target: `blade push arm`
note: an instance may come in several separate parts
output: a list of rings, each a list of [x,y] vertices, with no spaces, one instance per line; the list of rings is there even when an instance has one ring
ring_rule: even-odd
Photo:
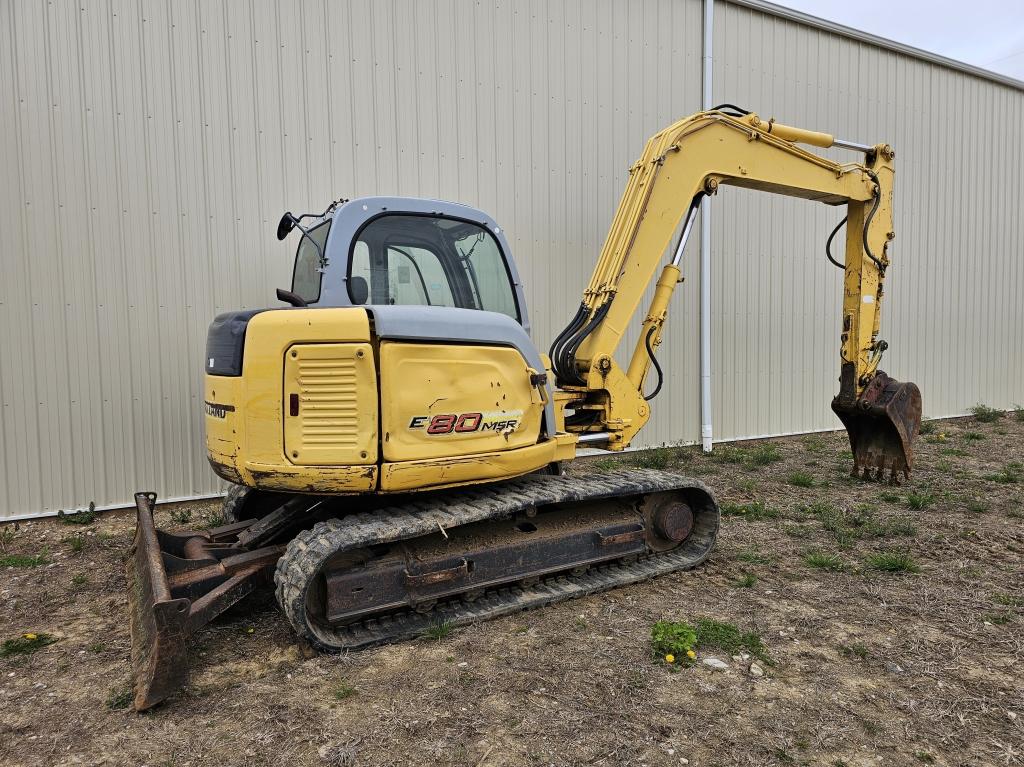
[[[680,275],[678,266],[686,234],[701,196],[716,193],[722,183],[847,207],[840,392],[836,401],[853,406],[876,376],[884,343],[877,340],[888,243],[894,236],[892,222],[893,151],[885,144],[870,148],[866,163],[836,163],[794,144],[795,140],[826,147],[836,143],[830,135],[763,121],[753,114],[739,116],[711,110],[681,120],[652,137],[631,170],[628,183],[577,315],[551,347],[552,364],[562,388],[580,393],[577,407],[599,414],[593,419],[567,428],[607,434],[607,448],[624,448],[651,415],[642,393],[654,350],[660,342],[671,296]],[[664,265],[627,371],[620,370],[613,356],[664,256],[679,231],[673,262]]]

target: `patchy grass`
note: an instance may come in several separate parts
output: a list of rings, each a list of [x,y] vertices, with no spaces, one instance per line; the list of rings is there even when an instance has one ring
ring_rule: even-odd
[[[989,506],[987,502],[979,498],[972,498],[966,499],[964,503],[967,510],[972,513],[978,514],[987,512],[989,510]]]
[[[590,467],[597,471],[602,473],[614,470],[621,467],[621,462],[615,458],[603,458],[590,462]]]
[[[934,421],[922,418],[919,428],[919,433],[922,435],[928,435],[934,433],[936,430],[936,425]]]
[[[875,518],[872,507],[866,504],[861,504],[851,509],[844,509],[824,502],[805,507],[807,511],[817,517],[823,529],[830,533],[835,542],[844,548],[850,546],[857,540],[868,538],[898,537],[903,536],[911,537],[917,534],[917,527],[907,519],[897,518],[882,521]]]
[[[789,474],[786,479],[787,483],[796,487],[807,488],[813,487],[814,483],[814,478],[810,473],[801,471],[794,471]]]
[[[697,619],[696,626],[697,644],[699,648],[718,649],[731,655],[745,649],[751,655],[770,665],[775,665],[768,655],[762,639],[758,633],[750,631],[741,631],[736,625],[704,617]]]
[[[131,705],[133,698],[133,692],[131,687],[119,687],[117,688],[111,688],[106,699],[105,704],[110,711],[126,709]]]
[[[1024,480],[1024,474],[1021,473],[1024,468],[1020,462],[1010,462],[997,472],[993,474],[986,475],[985,479],[1002,484],[1015,484]]]
[[[969,409],[969,411],[974,417],[976,421],[983,423],[992,423],[1004,418],[1004,411],[990,407],[981,403],[979,403]]]
[[[35,633],[27,632],[18,637],[5,640],[0,647],[0,657],[9,657],[20,655],[32,654],[40,649],[56,642],[57,638],[44,632]]]
[[[675,463],[676,450],[672,448],[663,447],[659,448],[637,451],[631,454],[627,460],[628,464],[634,467],[648,469],[663,470]]]
[[[869,554],[866,558],[867,564],[872,568],[880,571],[892,573],[920,573],[920,567],[909,553],[905,551],[885,551]]]
[[[47,564],[49,561],[45,554],[31,555],[10,554],[0,557],[0,568],[32,568]]]
[[[184,525],[189,524],[192,520],[192,513],[191,509],[185,508],[176,508],[171,510],[170,515],[173,522],[178,525]]]
[[[808,435],[800,439],[801,443],[806,451],[814,453],[818,453],[822,451],[827,447],[827,443],[825,439],[819,436],[813,435]]]
[[[733,582],[733,585],[738,588],[750,588],[754,586],[758,580],[757,576],[751,573],[743,573],[738,579]]]
[[[771,564],[775,559],[755,548],[749,548],[737,554],[737,559],[743,562],[750,564],[766,565]]]
[[[74,575],[71,580],[72,585],[76,587],[81,587],[87,585],[89,582],[88,577],[85,575],[80,573]]]
[[[941,455],[953,457],[965,457],[969,455],[969,452],[960,448],[952,447],[947,447],[940,450]]]
[[[449,636],[452,632],[454,628],[453,624],[449,621],[441,621],[430,626],[423,631],[422,637],[439,641]]]
[[[838,555],[824,552],[812,551],[804,555],[804,562],[810,567],[836,572],[844,571],[845,567],[843,560]]]
[[[908,508],[915,510],[922,510],[931,505],[934,501],[934,494],[924,491],[911,491],[907,493],[906,500]]]
[[[1024,406],[1017,404],[1015,404],[1012,412],[1015,418],[1019,422],[1024,422]]]
[[[863,643],[852,643],[848,645],[840,645],[839,649],[841,654],[847,657],[854,657],[863,660],[865,660],[871,656],[869,650]]]
[[[967,431],[963,433],[964,440],[973,441],[981,441],[986,439],[985,435],[978,432],[972,431]]]
[[[879,497],[884,501],[888,503],[899,503],[903,500],[901,494],[897,492],[889,490],[885,490],[881,492]]]
[[[210,529],[222,526],[225,524],[225,519],[222,512],[216,511],[207,517],[202,527],[206,529]]]
[[[783,454],[777,445],[773,443],[764,443],[750,447],[723,446],[711,454],[719,460],[728,463],[740,464],[752,469],[763,467],[783,460]]]
[[[777,518],[782,514],[778,509],[771,507],[760,501],[754,501],[744,504],[740,504],[729,502],[721,503],[720,509],[722,516],[739,517],[749,521],[763,521]]]
[[[335,685],[332,691],[332,697],[336,700],[344,700],[351,697],[357,693],[357,689],[353,686],[342,681]]]
[[[81,553],[84,551],[86,544],[86,537],[80,534],[66,537],[64,540],[70,550],[74,553]]]
[[[1024,596],[1018,596],[1005,593],[998,593],[993,596],[993,602],[1004,606],[1019,607],[1024,607]]]

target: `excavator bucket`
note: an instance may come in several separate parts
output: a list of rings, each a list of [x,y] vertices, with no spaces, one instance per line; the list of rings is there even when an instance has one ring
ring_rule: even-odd
[[[872,470],[876,470],[875,478],[881,480],[888,469],[890,483],[898,484],[898,472],[908,479],[913,465],[913,442],[919,431],[922,412],[922,397],[917,385],[911,382],[901,383],[879,370],[859,397],[853,403],[845,403],[837,396],[832,403],[832,408],[842,421],[848,433],[854,460],[852,475],[870,479]]]
[[[156,529],[153,515],[156,493],[136,493],[137,529],[127,566],[130,609],[131,654],[134,680],[134,708],[139,711],[151,708],[183,686],[188,680],[187,643],[190,635],[249,593],[261,582],[268,581],[269,573],[284,550],[284,545],[263,545],[280,513],[258,520],[248,520],[208,530],[172,534]]]

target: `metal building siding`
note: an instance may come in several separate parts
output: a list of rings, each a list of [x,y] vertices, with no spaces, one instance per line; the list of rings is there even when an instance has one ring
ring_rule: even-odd
[[[926,415],[936,417],[961,414],[978,401],[1005,408],[1024,400],[1024,342],[1021,335],[1024,240],[1020,219],[1024,91],[832,33],[728,3],[718,3],[715,16],[714,81],[716,100],[735,103],[781,122],[821,130],[862,143],[888,142],[896,148],[895,231],[879,336],[891,343],[881,367],[898,379],[916,381],[922,389]],[[824,242],[844,211],[805,201],[776,198],[752,191],[724,188],[715,200],[712,228],[714,428],[716,440],[838,427],[828,404],[837,389],[842,273],[824,259]],[[853,152],[832,150],[825,153],[836,159],[856,160]]]
[[[204,458],[202,412],[202,363],[207,322],[219,311],[273,304],[273,288],[289,284],[293,240],[282,246],[272,235],[280,212],[320,209],[333,197],[396,193],[458,200],[488,210],[507,231],[527,289],[535,340],[543,350],[571,315],[589,276],[631,164],[649,134],[700,106],[701,0],[659,0],[625,3],[610,0],[303,2],[284,11],[271,0],[242,3],[87,0],[76,3],[0,3],[0,218],[0,518],[83,506],[124,504],[136,489],[154,489],[164,498],[202,495],[220,488]],[[697,285],[695,271],[679,295],[662,359],[672,382],[643,438],[648,445],[687,437],[696,411]]]

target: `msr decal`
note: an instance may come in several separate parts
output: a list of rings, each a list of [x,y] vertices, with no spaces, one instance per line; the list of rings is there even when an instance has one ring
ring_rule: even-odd
[[[439,414],[431,416],[414,416],[407,427],[412,430],[424,429],[428,435],[439,435],[484,432],[506,433],[516,431],[520,425],[523,411],[499,411],[486,413],[478,412],[470,412],[458,414]]]

